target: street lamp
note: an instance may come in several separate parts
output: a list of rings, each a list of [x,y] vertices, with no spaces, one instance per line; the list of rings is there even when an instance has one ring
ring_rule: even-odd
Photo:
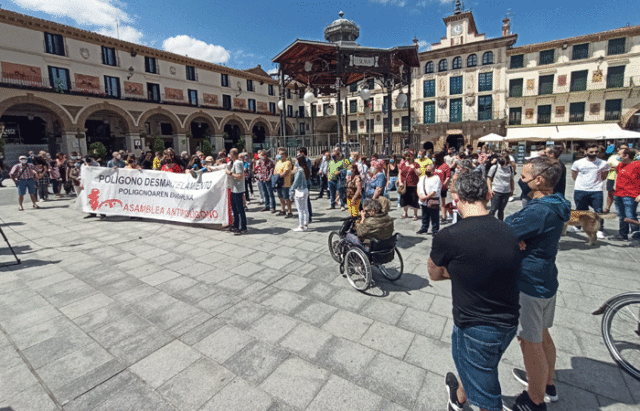
[[[277,105],[279,110],[284,110],[284,102],[283,100],[279,100]]]
[[[370,120],[371,108],[369,104],[369,100],[371,96],[371,92],[366,85],[360,92],[360,96],[365,104],[364,111],[367,116],[367,126],[368,136],[369,154],[373,153],[372,152],[371,143],[371,133]]]
[[[310,104],[312,104],[315,100],[315,95],[309,89],[304,95],[303,100],[304,98],[305,103]]]

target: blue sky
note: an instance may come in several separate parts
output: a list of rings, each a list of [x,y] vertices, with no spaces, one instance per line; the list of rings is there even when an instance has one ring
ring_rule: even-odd
[[[444,34],[443,17],[452,13],[452,2],[445,0],[411,0],[313,1],[199,0],[193,1],[173,0],[5,0],[3,8],[47,19],[158,48],[241,69],[262,65],[267,71],[275,67],[270,59],[297,38],[323,41],[323,27],[337,18],[340,10],[345,11],[345,17],[360,25],[360,45],[387,47],[411,44],[415,35],[423,45],[437,42]],[[502,19],[509,9],[512,14],[512,31],[519,35],[517,45],[522,45],[608,30],[624,26],[640,24],[640,1],[620,0],[580,0],[480,1],[467,1],[465,6],[473,11],[479,31],[486,33],[488,38],[501,36]]]

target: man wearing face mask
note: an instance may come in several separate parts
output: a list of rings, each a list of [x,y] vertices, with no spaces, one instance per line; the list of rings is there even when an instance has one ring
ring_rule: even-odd
[[[28,191],[33,204],[33,208],[39,208],[36,202],[36,188],[35,183],[38,173],[36,167],[32,164],[28,163],[28,160],[26,156],[20,156],[18,164],[14,165],[10,172],[10,177],[15,183],[18,189],[19,199],[19,211],[24,211],[23,204],[24,197]]]
[[[426,174],[426,169],[428,165],[433,165],[433,161],[427,156],[427,150],[423,149],[422,149],[418,151],[417,159],[414,161],[419,164],[421,172],[421,176],[425,176]]]
[[[122,155],[118,152],[113,152],[112,156],[113,156],[112,160],[111,160],[107,163],[107,167],[110,168],[124,168],[126,167],[126,163],[122,160]]]
[[[328,165],[328,184],[330,196],[330,207],[327,209],[336,209],[336,193],[338,190],[342,170],[345,170],[349,165],[348,161],[342,159],[340,149],[336,147],[333,151],[331,158]],[[346,204],[346,194],[344,199],[339,192],[341,203],[341,207],[344,211]]]
[[[592,144],[587,147],[586,157],[573,163],[572,168],[572,177],[575,181],[574,192],[574,202],[577,210],[588,210],[591,206],[596,213],[603,213],[603,183],[606,179],[610,168],[607,162],[598,158],[599,148],[597,144]],[[596,233],[599,239],[605,238],[603,230],[604,224],[602,220],[600,230]],[[580,231],[579,227],[571,227],[573,232]]]

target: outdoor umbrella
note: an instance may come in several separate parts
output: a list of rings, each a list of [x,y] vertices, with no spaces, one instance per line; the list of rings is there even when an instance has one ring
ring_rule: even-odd
[[[505,141],[505,137],[498,135],[494,133],[491,133],[487,135],[480,138],[478,139],[480,140],[477,141],[486,143],[491,142],[501,142]]]

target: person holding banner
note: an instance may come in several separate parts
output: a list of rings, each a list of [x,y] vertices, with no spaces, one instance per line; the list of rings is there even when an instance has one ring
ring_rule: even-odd
[[[230,155],[232,162],[231,168],[226,170],[226,174],[230,176],[231,194],[231,202],[233,217],[233,227],[229,229],[236,234],[234,235],[240,235],[247,232],[247,223],[243,200],[245,190],[244,171],[243,162],[239,158],[238,151],[235,147],[230,150]]]
[[[175,152],[169,148],[166,152],[164,157],[162,161],[163,164],[160,171],[178,173],[183,173],[183,169],[180,165],[176,159]]]
[[[297,156],[297,169],[294,178],[294,180],[290,188],[290,197],[294,198],[298,212],[299,222],[299,227],[293,230],[297,232],[306,231],[308,230],[309,216],[309,211],[307,202],[309,195],[308,183],[307,182],[310,178],[311,172],[308,166],[306,157],[303,155]]]

